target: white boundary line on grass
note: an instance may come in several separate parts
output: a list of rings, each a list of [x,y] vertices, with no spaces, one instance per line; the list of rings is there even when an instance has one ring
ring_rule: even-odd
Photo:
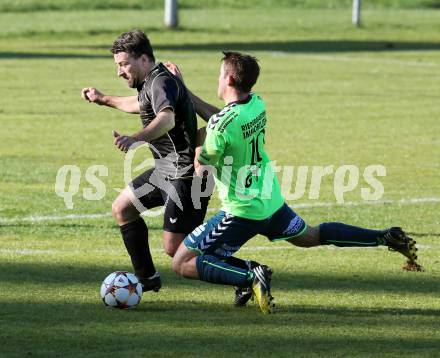
[[[81,219],[94,219],[107,217],[111,217],[113,215],[110,213],[101,213],[99,214],[77,214],[61,215],[59,216],[55,215],[43,216],[33,215],[24,217],[2,218],[0,216],[0,224],[6,223],[25,222],[31,222],[33,223],[47,221],[72,220]]]
[[[77,250],[79,249],[70,250],[48,249],[50,250],[38,249],[0,249],[0,254],[7,254],[30,255],[42,255],[65,254],[80,254],[84,253],[84,250]],[[240,249],[243,251],[266,251],[286,249],[286,246],[276,245],[278,246],[264,246],[244,247]],[[87,253],[105,253],[109,254],[111,253],[118,254],[122,253],[121,249],[100,249],[98,250],[87,250]],[[152,252],[164,252],[163,248],[153,248],[149,250]]]
[[[7,254],[30,255],[40,255],[67,254],[80,254],[84,253],[84,250],[76,250],[78,249],[71,250],[67,250],[51,249],[47,250],[41,249],[0,249],[0,254]],[[286,249],[286,246],[276,245],[278,246],[264,246],[244,247],[240,249],[243,251],[266,251]],[[87,253],[105,253],[109,254],[111,253],[118,254],[122,253],[121,249],[100,249],[98,250],[87,250]],[[164,252],[163,248],[153,248],[149,250],[152,252]]]
[[[363,206],[374,205],[414,205],[428,203],[440,203],[440,198],[434,197],[427,197],[425,198],[415,198],[395,200],[388,200],[366,201],[356,202],[352,201],[341,204],[334,202],[322,202],[306,203],[290,204],[289,206],[293,209],[303,209],[325,207]],[[3,218],[0,217],[0,224],[27,222],[35,223],[40,222],[66,220],[89,219],[98,219],[112,216],[112,213],[99,213],[97,214],[74,214],[55,216],[57,215],[43,216],[39,216],[35,215],[23,217]],[[209,208],[207,212],[217,212],[219,208]]]

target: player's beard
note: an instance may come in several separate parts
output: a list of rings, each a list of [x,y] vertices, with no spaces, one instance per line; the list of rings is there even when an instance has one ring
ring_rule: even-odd
[[[142,80],[141,77],[142,76],[138,76],[132,75],[130,80],[128,80],[128,86],[131,88],[138,88],[142,87],[143,78]]]
[[[133,88],[137,88],[138,81],[135,80],[137,79],[131,78],[133,79],[128,79],[127,82],[128,87]]]
[[[135,67],[130,74],[129,78],[126,78],[128,86],[131,88],[134,88],[138,89],[142,88],[143,82],[145,78],[145,75],[140,67]]]

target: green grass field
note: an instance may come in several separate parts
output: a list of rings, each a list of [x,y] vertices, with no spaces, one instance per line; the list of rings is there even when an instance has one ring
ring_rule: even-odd
[[[357,30],[350,25],[350,9],[290,9],[262,8],[234,10],[211,9],[185,10],[180,13],[182,28],[176,31],[164,31],[161,10],[50,11],[0,14],[0,240],[0,357],[95,357],[230,356],[331,357],[438,357],[440,353],[440,121],[440,10],[368,10],[363,13],[363,27]],[[248,52],[258,57],[263,71],[255,90],[266,99],[269,121],[266,148],[279,166],[357,166],[362,171],[358,187],[344,196],[347,205],[337,205],[333,189],[334,175],[323,177],[319,198],[309,199],[310,175],[304,197],[290,203],[312,225],[334,220],[377,229],[400,224],[418,240],[420,263],[426,267],[423,273],[402,272],[403,256],[381,249],[294,248],[284,243],[271,244],[259,236],[243,247],[238,256],[265,262],[274,268],[273,289],[277,307],[276,315],[262,316],[254,303],[243,309],[232,308],[233,289],[177,278],[170,269],[171,260],[161,250],[161,217],[148,220],[153,256],[165,283],[160,293],[146,293],[137,309],[125,311],[106,309],[98,297],[101,281],[111,271],[132,269],[117,228],[109,214],[116,190],[124,186],[123,155],[113,147],[112,129],[131,134],[140,126],[139,118],[81,101],[80,88],[92,85],[109,94],[132,94],[118,77],[108,49],[116,35],[138,26],[149,34],[159,60],[173,60],[180,65],[190,89],[221,107],[215,93],[221,50],[232,49]],[[54,190],[58,168],[71,163],[81,170],[81,184],[70,211]],[[361,196],[361,187],[369,187],[362,176],[363,169],[372,164],[384,165],[387,176],[380,178],[385,193],[378,203],[366,203]],[[100,201],[84,200],[82,190],[91,187],[84,177],[88,166],[100,164],[108,168],[108,177],[101,177],[108,191]],[[216,197],[209,204],[214,211],[220,204]]]

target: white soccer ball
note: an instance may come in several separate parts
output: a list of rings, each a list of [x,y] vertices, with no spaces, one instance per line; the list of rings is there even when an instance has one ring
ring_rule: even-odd
[[[135,307],[140,302],[142,295],[142,286],[138,279],[134,274],[124,271],[117,271],[108,275],[104,280],[101,286],[100,293],[102,299],[105,305],[117,308],[123,309]]]

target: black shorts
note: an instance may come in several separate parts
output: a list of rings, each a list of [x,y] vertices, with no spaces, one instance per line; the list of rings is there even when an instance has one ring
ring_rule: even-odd
[[[203,223],[210,197],[201,197],[196,204],[191,195],[191,187],[194,180],[188,179],[166,179],[158,174],[158,172],[151,168],[134,179],[130,185],[137,199],[135,206],[141,212],[145,210],[165,205],[163,229],[165,231],[176,233],[189,234],[195,228]]]

